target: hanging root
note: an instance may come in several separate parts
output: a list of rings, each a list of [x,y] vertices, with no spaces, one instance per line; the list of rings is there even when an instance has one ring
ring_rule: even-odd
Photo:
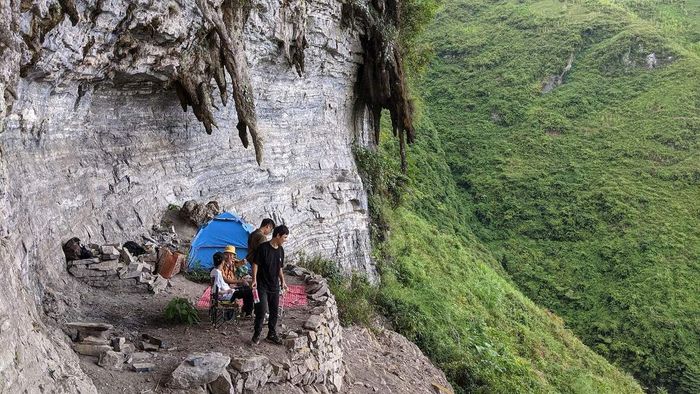
[[[379,141],[381,111],[386,108],[390,113],[394,136],[399,137],[400,145],[401,166],[403,173],[407,171],[406,150],[406,143],[412,143],[415,139],[415,131],[413,127],[413,108],[409,96],[404,72],[401,52],[395,39],[399,23],[398,0],[373,0],[371,5],[357,0],[344,5],[343,14],[344,20],[359,23],[365,32],[360,38],[363,49],[364,62],[359,72],[357,87],[357,99],[363,104],[356,106],[356,110],[369,110],[376,143]]]
[[[202,72],[197,72],[194,70],[207,71],[202,68],[206,65],[200,56],[194,56],[192,59],[196,61],[192,64],[188,64],[190,72],[182,74],[179,79],[173,83],[176,93],[180,101],[182,108],[186,111],[188,105],[192,107],[195,115],[200,122],[204,125],[205,129],[208,134],[212,134],[212,126],[219,127],[215,124],[212,108],[211,90],[209,86],[210,77]]]
[[[226,106],[228,102],[228,94],[226,86],[226,75],[218,35],[212,31],[207,35],[207,39],[209,58],[209,64],[211,67],[212,74],[216,82],[220,95],[221,100],[223,105]]]
[[[250,11],[248,3],[243,0],[224,0],[220,6],[216,7],[207,0],[197,0],[197,4],[208,26],[208,31],[183,54],[180,73],[173,84],[184,111],[190,105],[196,117],[204,126],[208,134],[212,132],[211,126],[218,127],[215,123],[212,110],[213,106],[212,102],[211,79],[213,78],[218,88],[222,103],[227,106],[228,98],[226,72],[231,80],[231,88],[238,118],[237,128],[244,148],[249,146],[248,134],[250,134],[258,164],[263,162],[263,140],[257,128],[257,123],[252,86],[247,66],[243,41],[243,30]]]
[[[283,0],[279,12],[279,18],[276,23],[275,30],[275,36],[279,41],[289,65],[294,66],[299,76],[303,76],[304,71],[304,51],[308,44],[306,37],[308,10],[306,0]]]

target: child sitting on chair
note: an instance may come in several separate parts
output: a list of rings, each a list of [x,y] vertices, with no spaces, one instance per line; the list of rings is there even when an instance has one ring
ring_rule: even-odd
[[[224,280],[223,274],[221,270],[224,259],[224,255],[220,252],[216,252],[213,256],[213,262],[214,266],[210,273],[210,277],[212,278],[212,292],[215,286],[218,290],[218,299],[221,300],[230,301],[234,294],[234,290],[230,288],[229,284]]]
[[[214,262],[214,267],[211,272],[211,276],[213,281],[213,285],[217,287],[219,292],[219,300],[229,301],[239,299],[243,299],[243,306],[242,311],[244,317],[251,317],[253,312],[254,304],[252,290],[247,281],[243,278],[239,278],[234,275],[233,280],[228,279],[226,265],[229,264],[232,269],[236,268],[232,255],[235,251],[232,246],[228,246],[224,253],[219,252],[215,253],[213,258]]]

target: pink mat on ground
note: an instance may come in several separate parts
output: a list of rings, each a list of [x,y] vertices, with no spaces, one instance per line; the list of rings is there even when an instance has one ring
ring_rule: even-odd
[[[307,305],[307,299],[304,285],[290,285],[287,291],[282,295],[281,306],[285,307],[290,307],[303,306]],[[211,286],[208,286],[198,300],[195,308],[205,310],[210,308]],[[242,300],[238,298],[237,302],[242,306]]]

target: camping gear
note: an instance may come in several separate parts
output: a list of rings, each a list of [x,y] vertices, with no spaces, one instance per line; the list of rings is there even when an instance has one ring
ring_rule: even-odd
[[[181,269],[185,262],[185,256],[178,252],[172,253],[169,249],[165,248],[161,248],[160,251],[157,270],[157,273],[166,279],[169,279],[181,271]]]
[[[212,257],[216,251],[223,251],[226,246],[230,245],[236,247],[236,257],[241,260],[247,256],[248,245],[247,244],[249,234],[254,231],[254,227],[247,223],[245,223],[241,217],[233,213],[225,212],[218,215],[201,228],[193,240],[189,255],[187,264],[189,269],[201,269],[210,270],[213,265]]]
[[[305,285],[289,285],[287,290],[280,303],[286,308],[292,308],[307,305],[308,301],[306,294]],[[211,292],[211,287],[207,287],[196,303],[196,308],[202,310],[206,310],[210,308]],[[237,303],[242,306],[242,300],[238,298]]]
[[[197,309],[202,310],[209,310],[211,307],[211,301],[212,293],[211,295],[212,287],[208,286],[199,298],[195,305]],[[235,301],[242,309],[243,303],[243,299],[240,298]]]
[[[308,302],[305,285],[288,285],[287,289],[282,300],[282,305],[286,307],[305,306]]]
[[[196,308],[202,310],[207,310],[210,308],[211,302],[211,286],[208,286],[198,300],[196,304]]]
[[[62,248],[65,255],[67,261],[71,261],[90,258],[94,257],[92,252],[85,247],[81,242],[79,238],[75,237],[69,240],[64,244]]]
[[[239,304],[234,301],[219,300],[219,295],[218,286],[216,286],[214,277],[212,277],[210,284],[210,303],[209,314],[212,325],[216,328],[220,326],[223,323],[232,320],[235,322],[236,318],[240,309]]]
[[[133,241],[128,241],[123,244],[123,248],[127,249],[130,253],[133,256],[137,256],[142,255],[147,253],[145,249],[140,245],[137,243]]]

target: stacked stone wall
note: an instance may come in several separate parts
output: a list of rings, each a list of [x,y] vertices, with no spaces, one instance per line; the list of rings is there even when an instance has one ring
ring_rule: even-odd
[[[306,285],[307,297],[312,305],[311,314],[300,329],[283,333],[284,345],[287,350],[287,358],[283,360],[272,360],[260,355],[233,359],[228,368],[231,375],[231,381],[237,392],[256,391],[268,384],[290,384],[305,388],[307,392],[339,392],[342,387],[345,370],[342,347],[342,328],[340,324],[335,297],[331,294],[326,279],[303,268],[291,265],[284,268],[287,274],[302,279]]]

